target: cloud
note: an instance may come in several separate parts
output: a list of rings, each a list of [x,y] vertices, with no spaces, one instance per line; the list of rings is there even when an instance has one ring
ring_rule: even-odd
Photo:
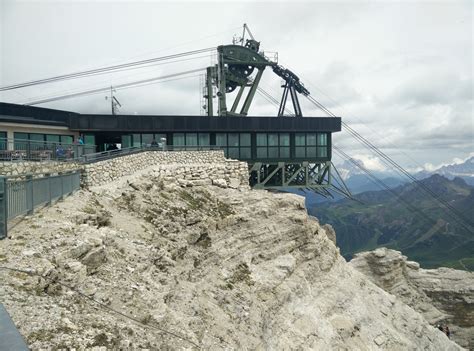
[[[22,2],[6,0],[0,2],[0,86],[115,64],[230,43],[233,34],[241,34],[241,23],[247,23],[265,51],[278,51],[280,62],[294,71],[311,92],[314,97],[373,143],[407,167],[421,167],[426,163],[434,165],[450,162],[454,157],[465,158],[472,150],[474,145],[472,47],[473,2],[325,2],[315,1],[293,2],[114,2]],[[122,113],[169,114],[199,114],[201,103],[199,77],[119,91],[117,95],[123,105]],[[29,98],[117,84],[209,65],[216,60],[210,56],[199,60],[194,60],[35,87],[0,94],[1,101],[23,103]],[[102,94],[50,103],[41,106],[87,113],[110,113],[110,107]],[[334,134],[334,141],[352,156],[364,155],[371,168],[381,167],[366,149],[345,132]],[[281,80],[266,69],[261,86],[278,100],[282,97]],[[258,94],[249,112],[256,115],[276,115],[277,108]],[[304,116],[325,116],[322,112],[301,97]]]

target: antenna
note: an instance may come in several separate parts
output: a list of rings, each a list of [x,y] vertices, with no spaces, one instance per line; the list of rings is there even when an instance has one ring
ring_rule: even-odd
[[[110,93],[111,109],[112,115],[117,115],[118,111],[118,107],[122,107],[122,106],[118,100],[113,94],[113,93],[117,91],[115,90],[112,85],[110,88]],[[105,100],[107,100],[110,98],[107,96],[106,95]]]

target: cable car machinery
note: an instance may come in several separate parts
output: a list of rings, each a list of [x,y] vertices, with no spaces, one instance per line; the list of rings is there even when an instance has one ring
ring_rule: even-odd
[[[298,93],[306,97],[311,94],[304,86],[297,75],[290,70],[278,64],[278,55],[274,52],[272,58],[264,52],[260,52],[260,42],[255,40],[248,26],[244,24],[242,37],[234,40],[232,45],[222,45],[217,47],[217,64],[206,68],[206,84],[204,88],[205,109],[208,116],[214,116],[214,98],[217,97],[217,115],[246,117],[264,71],[266,67],[271,67],[274,73],[284,80],[283,91],[278,112],[278,117],[284,117],[287,110],[288,94],[292,102],[293,112],[291,116],[302,119],[303,115],[298,98]],[[297,162],[254,162],[249,164],[250,184],[255,188],[275,189],[290,188],[308,189],[319,193],[324,196],[332,196],[326,189],[330,187],[336,191],[348,196],[348,188],[344,185],[336,186],[332,184],[331,161],[317,162],[313,161]],[[238,90],[232,105],[229,111],[227,95]],[[245,97],[243,98],[246,88],[249,88]],[[245,40],[246,32],[250,38]],[[251,77],[256,70],[255,76]]]

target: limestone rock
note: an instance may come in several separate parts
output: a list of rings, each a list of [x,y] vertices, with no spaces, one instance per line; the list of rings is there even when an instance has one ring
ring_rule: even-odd
[[[363,273],[376,284],[388,292],[395,295],[402,301],[421,313],[431,325],[444,324],[449,326],[453,340],[463,347],[474,349],[474,273],[445,268],[433,269],[421,269],[418,263],[409,260],[398,251],[382,248],[373,251],[360,253],[355,256],[349,264]]]
[[[41,277],[0,270],[1,280],[0,298],[32,350],[55,349],[88,349],[97,348],[133,350],[138,349],[163,350],[175,349],[284,350],[296,349],[309,350],[460,350],[458,346],[429,324],[422,315],[376,285],[346,262],[317,220],[307,217],[302,197],[289,194],[274,194],[235,186],[247,168],[238,161],[226,162],[222,153],[198,154],[206,162],[193,164],[197,155],[156,152],[107,161],[108,173],[118,177],[124,168],[142,170],[146,161],[157,166],[127,177],[132,187],[123,179],[82,191],[49,208],[38,211],[27,221],[21,222],[10,231],[14,237],[29,232],[24,241],[41,253],[41,257],[19,254],[26,249],[15,240],[0,240],[0,250],[8,266],[35,270]],[[99,227],[93,221],[76,221],[76,216],[87,207],[91,215],[101,208],[110,212],[110,225]],[[388,264],[379,266],[380,274],[389,274],[389,280],[382,280],[386,286],[397,287],[391,280],[397,278]],[[95,164],[87,170],[99,183],[104,181],[99,170],[100,164]],[[91,302],[84,294],[141,323],[112,313],[103,306]],[[202,179],[217,181],[221,186],[195,186]],[[392,262],[403,272],[403,262],[394,258]],[[391,255],[381,250],[378,255],[385,260]],[[163,164],[171,156],[174,164]],[[171,334],[156,332],[157,327]],[[434,291],[438,284],[431,282]],[[180,186],[179,179],[187,181]]]

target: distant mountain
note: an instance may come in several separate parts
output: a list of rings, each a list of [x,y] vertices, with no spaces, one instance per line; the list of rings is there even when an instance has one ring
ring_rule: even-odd
[[[462,163],[458,164],[454,164],[443,166],[433,171],[421,171],[415,175],[417,179],[421,179],[426,178],[434,174],[438,174],[443,176],[449,179],[453,179],[456,177],[462,178],[467,183],[474,186],[474,156],[468,159]]]
[[[420,182],[442,199],[446,201],[470,223],[471,228],[467,229],[448,212],[442,208],[428,195],[412,183],[399,186],[393,190],[403,201],[398,200],[390,191],[372,191],[360,193],[354,197],[361,203],[347,199],[308,206],[308,213],[315,216],[323,223],[331,223],[337,232],[337,241],[343,255],[350,259],[354,253],[383,246],[401,251],[411,259],[419,262],[424,267],[448,266],[457,268],[474,270],[474,210],[474,188],[470,186],[461,178],[448,179],[439,175],[433,175]]]

